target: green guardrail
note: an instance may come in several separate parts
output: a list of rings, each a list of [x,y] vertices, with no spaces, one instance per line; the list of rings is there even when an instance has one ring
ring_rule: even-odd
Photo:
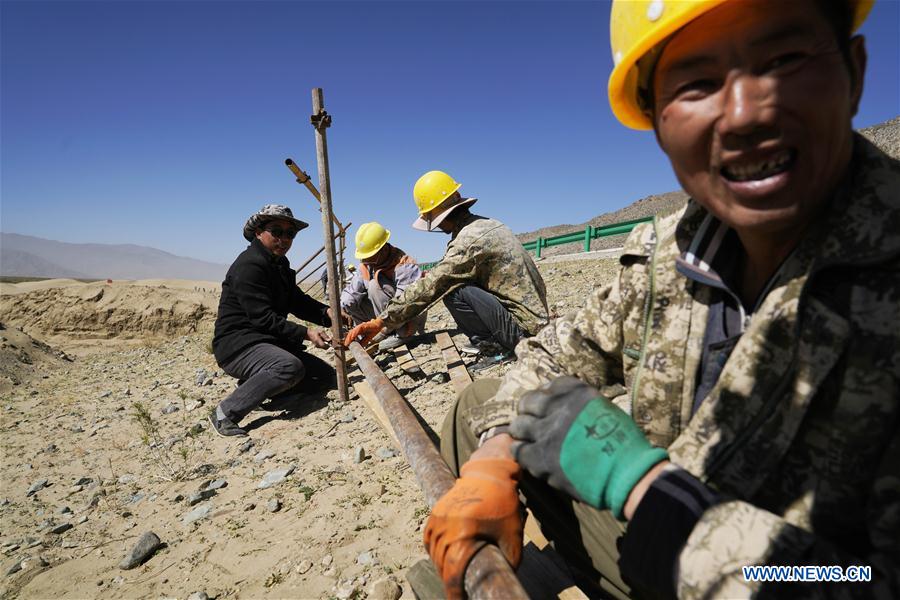
[[[522,244],[526,250],[535,252],[536,258],[541,258],[541,249],[561,245],[579,242],[583,244],[584,252],[590,251],[590,242],[595,239],[628,233],[641,223],[653,221],[651,216],[613,224],[600,227],[586,226],[584,230],[546,238],[540,237],[533,241]],[[439,261],[420,263],[420,267],[424,270],[432,269]]]
[[[523,244],[525,250],[534,251],[537,258],[541,258],[541,249],[561,245],[579,242],[583,243],[584,252],[590,251],[590,242],[595,239],[628,233],[641,223],[652,221],[653,217],[646,217],[600,227],[586,226],[584,230],[547,238],[539,237],[534,241]]]

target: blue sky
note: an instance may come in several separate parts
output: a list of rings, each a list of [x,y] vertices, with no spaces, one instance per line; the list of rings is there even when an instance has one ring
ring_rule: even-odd
[[[651,133],[630,131],[615,122],[606,100],[606,81],[611,68],[607,1],[234,2],[202,1],[2,2],[0,8],[0,230],[71,242],[133,243],[228,265],[246,244],[240,234],[245,218],[266,202],[284,203],[313,225],[299,236],[289,256],[298,265],[321,244],[321,222],[312,196],[295,181],[282,162],[290,156],[317,181],[314,135],[309,122],[311,88],[324,87],[326,108],[335,120],[328,132],[333,200],[338,218],[356,224],[377,219],[393,231],[392,241],[423,261],[440,258],[448,237],[414,231],[408,226],[416,216],[411,191],[417,176],[430,169],[446,170],[463,184],[462,193],[481,198],[476,212],[498,218],[517,232],[584,220],[678,186]],[[879,0],[862,31],[868,38],[869,60],[866,91],[855,125],[864,128],[900,113],[899,2]]]

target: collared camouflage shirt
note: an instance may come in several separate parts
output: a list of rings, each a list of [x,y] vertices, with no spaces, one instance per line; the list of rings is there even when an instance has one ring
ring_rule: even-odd
[[[548,320],[545,284],[533,261],[521,243],[509,229],[497,220],[471,215],[448,244],[446,253],[440,262],[427,272],[426,276],[411,285],[400,295],[394,298],[380,317],[388,328],[394,329],[421,313],[448,293],[462,285],[475,285],[493,294],[527,333],[535,334]]]
[[[592,295],[584,308],[554,322],[517,346],[518,363],[508,372],[494,401],[463,416],[477,433],[510,421],[520,395],[564,374],[575,375],[604,392],[632,416],[653,444],[668,448],[672,461],[728,499],[704,512],[679,556],[677,593],[684,597],[731,597],[751,595],[761,584],[743,581],[741,566],[765,564],[828,565],[868,565],[873,568],[871,585],[836,584],[790,588],[790,595],[815,595],[900,597],[900,164],[857,135],[850,173],[821,217],[776,274],[766,295],[753,313],[714,386],[691,416],[712,288],[678,273],[675,261],[686,258],[708,213],[693,201],[679,213],[639,227],[628,238],[617,279]]]

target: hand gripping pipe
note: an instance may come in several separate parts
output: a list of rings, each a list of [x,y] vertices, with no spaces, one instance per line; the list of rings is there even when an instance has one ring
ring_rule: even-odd
[[[378,399],[401,445],[402,450],[412,469],[430,507],[451,488],[456,479],[421,426],[403,397],[358,342],[352,342],[349,349]],[[471,559],[465,574],[465,588],[469,597],[476,600],[501,598],[515,600],[529,598],[509,564],[496,546],[487,544]]]

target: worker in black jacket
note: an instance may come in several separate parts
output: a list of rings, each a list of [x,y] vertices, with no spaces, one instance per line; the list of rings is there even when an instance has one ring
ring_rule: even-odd
[[[250,244],[231,265],[223,282],[212,347],[218,364],[228,374],[239,380],[238,388],[220,403],[209,418],[214,428],[222,436],[246,436],[247,432],[237,424],[268,397],[280,401],[297,387],[309,392],[333,386],[335,379],[334,369],[324,361],[304,351],[304,342],[308,341],[318,348],[328,348],[331,339],[327,331],[287,321],[287,314],[291,313],[303,320],[330,327],[330,314],[327,306],[301,292],[295,282],[295,274],[285,256],[296,234],[308,224],[293,217],[291,209],[281,205],[266,205],[246,221],[243,234]]]

